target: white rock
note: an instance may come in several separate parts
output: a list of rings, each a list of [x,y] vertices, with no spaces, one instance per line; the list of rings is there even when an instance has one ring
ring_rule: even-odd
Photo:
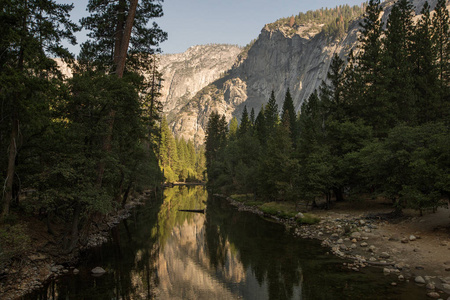
[[[303,219],[304,218],[304,214],[300,212],[296,214],[295,218],[299,219]]]
[[[102,268],[100,267],[95,267],[95,268],[91,270],[91,273],[95,275],[101,275],[107,272]]]
[[[416,277],[415,278],[415,282],[420,284],[424,284],[426,283],[422,276],[418,276]]]

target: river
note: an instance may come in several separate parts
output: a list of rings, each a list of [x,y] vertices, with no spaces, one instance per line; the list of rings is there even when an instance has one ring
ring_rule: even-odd
[[[368,268],[356,273],[342,266],[344,261],[326,253],[327,249],[321,247],[318,241],[295,238],[285,230],[284,226],[261,218],[248,212],[239,212],[223,199],[208,197],[207,191],[202,186],[192,187],[177,187],[165,189],[164,196],[159,199],[148,199],[145,205],[136,209],[131,217],[112,230],[110,241],[83,254],[77,267],[80,271],[78,275],[69,274],[49,283],[41,290],[29,295],[25,299],[221,299],[401,299],[424,299],[424,290],[411,283],[401,283],[395,287],[390,285],[396,278],[392,276],[384,276],[379,268]],[[96,266],[102,266],[108,272],[100,277],[91,276],[90,270]],[[178,211],[182,209],[205,209],[205,213]]]

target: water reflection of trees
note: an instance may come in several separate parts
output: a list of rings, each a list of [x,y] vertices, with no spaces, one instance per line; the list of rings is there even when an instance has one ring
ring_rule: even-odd
[[[295,243],[289,243],[289,238],[285,235],[283,227],[268,223],[251,214],[239,215],[230,209],[228,205],[219,200],[208,199],[207,225],[206,230],[208,250],[212,265],[217,268],[222,268],[226,262],[226,253],[225,246],[228,240],[239,252],[241,261],[245,269],[250,268],[261,287],[266,281],[268,288],[268,299],[292,299],[294,295],[294,287],[300,287],[302,279],[302,273]]]

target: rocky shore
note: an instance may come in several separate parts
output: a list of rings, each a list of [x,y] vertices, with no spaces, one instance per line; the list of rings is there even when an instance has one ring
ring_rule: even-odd
[[[108,241],[111,229],[119,224],[122,220],[127,218],[131,215],[131,211],[134,207],[144,204],[144,199],[148,193],[144,194],[132,199],[124,208],[111,215],[107,216],[101,224],[97,224],[96,229],[91,232],[88,238],[86,245],[78,247],[73,253],[65,255],[61,255],[45,248],[33,247],[36,250],[19,260],[15,260],[6,268],[0,271],[0,300],[11,300],[18,299],[35,290],[42,288],[46,282],[62,275],[70,273],[77,274],[78,270],[74,266],[77,262],[80,252],[90,248],[98,246]]]
[[[404,281],[411,281],[424,287],[424,298],[450,300],[450,237],[447,233],[439,234],[434,227],[430,234],[427,228],[429,219],[436,221],[437,215],[432,215],[427,218],[407,217],[395,221],[389,220],[389,214],[371,214],[354,211],[337,212],[329,211],[323,211],[317,212],[321,218],[320,223],[312,225],[298,225],[295,218],[285,219],[270,215],[266,215],[256,207],[249,206],[222,195],[216,195],[225,198],[240,211],[248,211],[262,216],[271,218],[289,228],[295,236],[303,238],[317,239],[322,241],[322,246],[330,249],[329,252],[347,261],[342,264],[347,268],[357,272],[369,266],[379,267],[381,273],[392,278],[392,287]],[[444,224],[450,224],[448,209],[441,212]]]

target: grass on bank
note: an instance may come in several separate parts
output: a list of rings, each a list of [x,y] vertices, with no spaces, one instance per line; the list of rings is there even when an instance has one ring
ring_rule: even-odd
[[[234,200],[242,203],[248,206],[254,206],[261,210],[263,213],[283,218],[294,218],[298,213],[295,203],[289,202],[264,202],[255,200],[254,195],[252,194],[234,194],[230,196]],[[299,224],[315,224],[321,221],[319,217],[309,213],[303,213],[303,217],[295,220]]]

